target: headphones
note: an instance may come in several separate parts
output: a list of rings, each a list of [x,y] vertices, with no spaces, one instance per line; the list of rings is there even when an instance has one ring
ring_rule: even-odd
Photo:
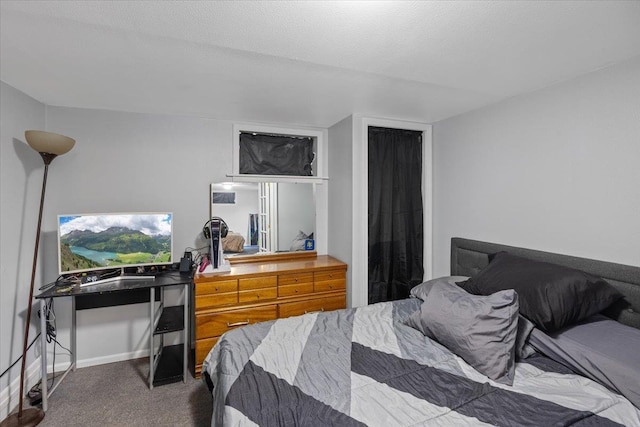
[[[220,237],[224,239],[227,235],[229,230],[228,226],[224,220],[222,218],[218,217],[212,217],[211,219],[204,224],[203,229],[202,231],[206,239],[210,239],[211,237],[210,223],[214,220],[219,220],[220,224]]]

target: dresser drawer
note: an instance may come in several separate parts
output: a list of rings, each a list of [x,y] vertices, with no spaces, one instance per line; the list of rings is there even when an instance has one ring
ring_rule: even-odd
[[[343,270],[333,270],[329,271],[318,272],[314,273],[314,291],[319,292],[337,290],[346,290],[346,272]]]
[[[276,319],[277,315],[277,307],[275,304],[267,306],[248,309],[232,310],[219,313],[215,313],[203,315],[196,315],[196,333],[198,339],[215,337],[221,335],[229,330],[249,324]]]
[[[313,293],[314,287],[313,282],[298,284],[282,285],[278,285],[278,296],[283,297],[291,296],[308,294]]]
[[[195,366],[201,366],[204,360],[210,351],[217,342],[219,338],[215,337],[217,338],[213,338],[201,339],[197,340],[195,346]]]
[[[198,310],[223,306],[227,305],[238,304],[238,292],[233,292],[231,293],[223,293],[211,295],[204,295],[195,297],[195,309]]]
[[[275,287],[277,286],[277,281],[278,279],[276,275],[271,276],[266,276],[260,277],[239,279],[239,288],[241,291],[248,290],[264,288]]]
[[[320,312],[346,308],[346,297],[344,294],[339,296],[335,296],[322,298],[316,298],[303,301],[279,304],[279,317],[282,318],[300,315],[313,312]]]
[[[240,291],[238,295],[240,303],[257,302],[271,299],[276,299],[278,295],[277,287],[272,287],[270,288],[263,288],[244,291]]]
[[[195,296],[225,293],[237,291],[238,287],[238,280],[225,280],[223,281],[207,282],[195,283]]]
[[[292,274],[282,274],[278,276],[278,286],[282,286],[298,284],[313,283],[313,273],[296,273]]]

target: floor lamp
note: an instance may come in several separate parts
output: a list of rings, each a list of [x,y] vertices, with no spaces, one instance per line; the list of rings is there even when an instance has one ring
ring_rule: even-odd
[[[67,153],[75,144],[75,140],[65,136],[49,132],[33,130],[25,131],[25,137],[29,145],[41,155],[45,165],[36,235],[29,295],[24,338],[20,378],[20,388],[18,412],[12,414],[0,424],[0,427],[27,426],[36,426],[44,417],[44,412],[39,408],[29,408],[23,410],[24,388],[24,378],[26,362],[26,356],[33,298],[35,277],[41,229],[42,217],[48,170],[49,165],[55,157]],[[45,339],[43,334],[40,339]]]

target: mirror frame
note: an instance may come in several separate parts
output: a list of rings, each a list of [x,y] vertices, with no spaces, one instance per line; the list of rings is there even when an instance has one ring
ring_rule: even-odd
[[[289,252],[267,253],[247,255],[239,255],[228,258],[228,261],[231,265],[238,264],[271,261],[293,261],[302,259],[317,258],[317,251],[299,251],[297,252]]]

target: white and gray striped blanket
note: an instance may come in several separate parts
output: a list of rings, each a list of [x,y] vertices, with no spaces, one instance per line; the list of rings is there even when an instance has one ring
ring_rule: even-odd
[[[640,426],[640,412],[629,401],[593,381],[572,373],[546,357],[534,356],[517,364],[514,385],[506,386],[492,381],[472,368],[456,355],[405,324],[408,316],[419,308],[420,300],[410,299],[358,308],[311,314],[248,326],[226,333],[206,358],[203,369],[213,386],[213,407],[212,426],[325,426],[477,426],[481,425],[524,426]]]

